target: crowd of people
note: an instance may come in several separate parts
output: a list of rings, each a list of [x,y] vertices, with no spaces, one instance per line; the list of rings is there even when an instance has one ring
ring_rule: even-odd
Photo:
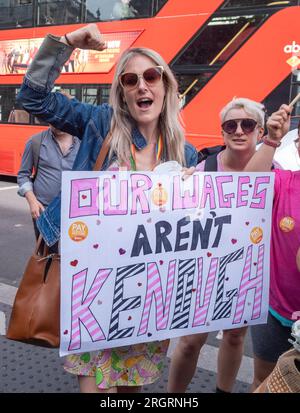
[[[90,24],[61,37],[47,35],[26,74],[18,98],[24,109],[52,125],[42,141],[39,163],[33,185],[30,179],[33,164],[32,140],[27,144],[19,176],[20,194],[27,198],[36,228],[49,246],[55,245],[60,239],[60,174],[62,170],[93,170],[102,145],[109,137],[109,149],[101,170],[150,171],[163,162],[176,161],[183,167],[187,168],[186,174],[190,175],[196,171],[204,171],[207,160],[199,164],[197,150],[186,142],[184,130],[180,118],[180,106],[176,79],[164,59],[155,51],[145,48],[132,48],[123,53],[116,67],[111,89],[109,103],[98,106],[83,104],[58,92],[51,92],[54,83],[75,49],[103,51],[106,46],[96,25]],[[215,171],[273,171],[275,175],[275,186],[272,223],[270,299],[268,322],[251,328],[255,359],[253,390],[259,386],[271,373],[281,355],[292,346],[288,341],[296,310],[300,311],[300,293],[299,270],[295,261],[300,244],[300,218],[298,205],[300,201],[300,171],[283,170],[278,163],[273,161],[275,151],[289,129],[292,107],[283,104],[268,120],[266,125],[268,132],[264,138],[265,116],[262,104],[246,98],[235,98],[221,110],[221,126],[225,147],[217,156]],[[139,392],[145,384],[154,383],[161,375],[169,344],[169,339],[88,353],[84,364],[80,354],[67,356],[64,367],[68,372],[77,375],[81,392]],[[201,349],[207,338],[207,333],[181,337],[170,365],[168,392],[185,392],[193,376]],[[224,331],[219,351],[216,392],[231,392],[240,366],[247,327]],[[282,222],[288,217],[293,223],[287,232]],[[53,188],[43,195],[44,185]],[[261,147],[256,151],[257,141],[262,141]]]

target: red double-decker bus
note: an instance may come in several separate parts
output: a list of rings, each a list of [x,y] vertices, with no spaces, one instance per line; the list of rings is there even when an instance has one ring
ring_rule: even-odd
[[[0,4],[0,174],[16,176],[26,140],[33,134],[46,127],[15,104],[16,96],[24,74],[46,33],[61,35],[90,22],[97,22],[108,44],[107,51],[99,53],[75,50],[56,83],[56,88],[62,88],[82,101],[97,104],[107,102],[115,64],[120,54],[125,48],[142,46],[153,48],[163,55],[177,76],[182,102],[182,111],[188,140],[198,148],[218,144],[221,140],[218,114],[223,105],[235,96],[245,96],[264,103],[269,113],[284,102],[289,102],[300,90],[300,32],[299,28],[300,14],[300,0],[283,1],[259,0],[208,0],[97,0],[3,0]],[[296,115],[300,113],[299,103],[294,110]]]

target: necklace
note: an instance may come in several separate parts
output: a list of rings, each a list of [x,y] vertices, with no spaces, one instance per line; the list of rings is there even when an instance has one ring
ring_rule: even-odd
[[[162,136],[160,135],[157,143],[156,144],[156,164],[160,161],[162,154],[163,147],[163,143]],[[131,151],[129,161],[130,159],[130,166],[132,171],[136,171],[136,149],[134,144],[131,144]]]

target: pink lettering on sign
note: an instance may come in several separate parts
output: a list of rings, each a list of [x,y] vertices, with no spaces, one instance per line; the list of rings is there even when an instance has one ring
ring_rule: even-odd
[[[237,201],[237,207],[240,207],[247,206],[248,202],[248,201],[243,199],[243,197],[247,197],[248,195],[248,190],[244,190],[243,187],[243,185],[248,185],[250,181],[250,177],[248,176],[241,176],[238,178],[238,182]]]
[[[234,193],[226,194],[224,194],[224,192],[223,185],[227,183],[232,183],[233,181],[233,177],[231,176],[217,176],[216,179],[216,183],[218,192],[219,202],[219,207],[222,208],[230,208],[232,207],[231,203],[231,199],[235,197]]]
[[[105,336],[100,325],[91,310],[90,307],[112,270],[110,269],[103,269],[99,270],[85,298],[84,297],[84,293],[87,277],[87,268],[73,276],[72,287],[72,306],[71,311],[72,311],[70,340],[69,347],[69,351],[79,349],[81,348],[81,338],[80,323],[82,323],[88,332],[93,342],[101,340],[105,340]]]
[[[121,180],[118,184],[118,180],[113,180],[113,184],[118,191],[118,195],[117,197],[119,201],[118,205],[112,205],[112,183],[111,178],[105,178],[103,184],[103,215],[126,215],[128,211],[128,184],[127,180]],[[115,195],[117,195],[115,190]]]
[[[265,184],[269,184],[270,182],[270,177],[268,176],[264,176],[262,177],[257,177],[255,180],[254,190],[253,195],[253,200],[258,200],[258,202],[252,202],[250,206],[252,208],[263,209],[265,208],[266,200],[267,189],[264,189],[259,192],[259,186]]]
[[[161,279],[157,264],[154,262],[147,264],[147,287],[144,307],[142,315],[141,322],[138,334],[141,335],[146,333],[147,331],[149,321],[151,306],[154,298],[156,305],[156,322],[157,330],[166,329],[168,323],[172,294],[174,286],[176,262],[176,260],[171,260],[169,266],[165,298],[163,300],[163,295]]]
[[[143,214],[150,212],[150,208],[148,198],[148,192],[152,187],[152,182],[151,178],[145,175],[139,174],[132,174],[130,178],[131,178],[132,200],[132,205],[131,214],[137,214],[137,206],[139,201],[141,208]]]
[[[214,189],[212,177],[209,175],[205,175],[204,178],[203,190],[201,199],[200,208],[205,208],[205,207],[208,201],[210,205],[209,208],[211,209],[215,209],[216,207],[216,203]]]
[[[174,176],[173,187],[173,210],[184,209],[197,208],[199,203],[199,175],[195,175],[191,178],[193,178],[193,193],[191,194],[189,190],[185,190],[182,196],[181,191],[183,182],[180,176]]]
[[[237,303],[236,309],[233,321],[233,324],[240,323],[244,312],[247,295],[249,290],[253,289],[255,290],[253,304],[252,319],[256,319],[260,317],[262,303],[263,281],[264,252],[264,245],[260,245],[258,252],[258,257],[256,275],[255,277],[251,277],[251,273],[252,255],[253,245],[248,247],[247,252],[243,273],[238,292]]]
[[[98,178],[90,178],[88,179],[77,179],[71,181],[71,187],[70,206],[69,217],[72,218],[94,215],[99,215],[98,196]],[[89,196],[89,204],[84,206],[81,202],[87,198],[87,193]],[[82,192],[84,194],[82,197]]]
[[[218,258],[213,258],[210,263],[210,266],[205,288],[203,303],[201,306],[200,301],[202,293],[203,275],[203,258],[198,258],[198,277],[196,298],[194,318],[193,321],[193,327],[199,326],[205,324],[212,295],[214,285],[217,271],[218,262]]]

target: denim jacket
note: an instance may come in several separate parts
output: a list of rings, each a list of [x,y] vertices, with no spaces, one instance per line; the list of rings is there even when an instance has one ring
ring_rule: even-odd
[[[92,170],[104,140],[109,131],[112,114],[112,109],[107,103],[97,106],[83,103],[75,99],[70,99],[59,93],[51,92],[55,81],[60,74],[64,63],[68,60],[72,52],[73,48],[59,41],[60,37],[48,35],[37,53],[26,74],[18,96],[18,101],[24,109],[49,123],[55,127],[81,139],[80,147],[72,169],[79,171]],[[50,246],[57,242],[60,236],[60,219],[61,199],[59,194],[49,205],[37,221],[37,226],[46,242]],[[187,167],[196,166],[197,162],[197,153],[193,145],[185,143],[185,158]],[[143,149],[147,144],[146,139],[133,124],[132,133],[132,140],[137,149]],[[108,166],[108,158],[106,158],[101,169],[106,170]]]

